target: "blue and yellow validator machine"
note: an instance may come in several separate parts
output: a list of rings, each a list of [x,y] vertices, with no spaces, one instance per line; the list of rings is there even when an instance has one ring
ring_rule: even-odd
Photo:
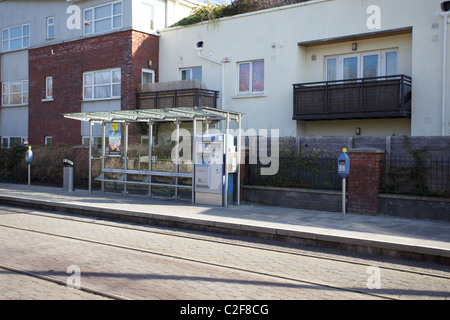
[[[345,215],[346,209],[346,179],[349,174],[350,170],[350,159],[347,154],[347,150],[345,147],[342,154],[338,157],[338,173],[342,178],[342,211],[344,217]]]
[[[223,206],[234,203],[234,177],[237,167],[237,154],[233,136],[228,134],[228,140],[225,141],[226,134],[206,134],[195,136],[194,168],[195,190],[195,203],[200,204]]]

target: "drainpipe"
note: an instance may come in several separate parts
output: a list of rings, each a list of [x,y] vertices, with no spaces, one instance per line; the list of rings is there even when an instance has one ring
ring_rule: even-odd
[[[224,109],[224,67],[225,63],[222,61],[216,60],[209,57],[205,56],[201,54],[201,49],[203,48],[197,48],[197,50],[198,56],[202,58],[210,61],[214,63],[219,64],[221,65],[222,81],[221,88],[222,86],[221,93],[221,108]]]
[[[448,30],[447,24],[450,23],[450,10],[445,12],[441,12],[441,16],[444,18],[443,29],[443,59],[442,82],[442,90],[441,113],[441,135],[445,137],[446,117],[445,119],[446,99],[446,84],[447,62],[447,28]]]

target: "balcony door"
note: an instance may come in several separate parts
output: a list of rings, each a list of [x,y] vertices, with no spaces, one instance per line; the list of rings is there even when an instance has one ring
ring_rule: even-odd
[[[345,80],[361,78],[366,78],[392,75],[396,75],[398,62],[397,61],[398,54],[397,50],[384,50],[382,51],[378,51],[344,55],[330,56],[325,58],[325,79],[328,81]]]

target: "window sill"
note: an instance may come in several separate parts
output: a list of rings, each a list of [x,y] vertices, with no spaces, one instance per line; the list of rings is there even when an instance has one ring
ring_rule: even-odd
[[[52,98],[44,98],[46,99],[41,99],[41,102],[50,102],[55,100]]]
[[[80,101],[82,102],[93,102],[106,101],[117,100],[121,100],[121,97],[115,97],[113,98],[107,98],[91,99],[84,99]]]
[[[11,105],[12,104],[5,105],[0,106],[2,107],[8,108],[21,107],[27,107],[28,105],[28,103],[24,104],[17,104]]]
[[[255,98],[264,98],[268,96],[263,93],[258,93],[256,94],[239,94],[232,97],[232,99],[238,99]]]

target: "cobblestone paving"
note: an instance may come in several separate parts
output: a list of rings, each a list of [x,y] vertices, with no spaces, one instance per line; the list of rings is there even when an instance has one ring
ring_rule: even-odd
[[[258,244],[222,237],[124,224],[86,218],[57,215],[35,211],[38,215],[24,214],[30,210],[15,208],[4,210],[0,206],[0,224],[41,231],[50,234],[43,234],[0,226],[0,263],[56,277],[65,281],[71,274],[66,272],[68,267],[74,265],[81,270],[81,284],[134,299],[320,299],[377,299],[377,295],[400,299],[448,299],[450,295],[450,268],[431,269],[425,264],[406,265],[390,261],[341,256],[317,251],[279,247],[268,244]],[[14,275],[0,270],[0,299],[94,299],[99,297],[54,284],[46,284],[22,275]],[[88,239],[92,242],[54,236],[49,233]],[[368,289],[374,276],[378,276],[377,289]],[[131,247],[136,250],[121,248],[116,245]],[[99,245],[96,241],[114,245]],[[15,285],[24,289],[14,290]],[[432,274],[439,277],[433,277],[422,273]]]

